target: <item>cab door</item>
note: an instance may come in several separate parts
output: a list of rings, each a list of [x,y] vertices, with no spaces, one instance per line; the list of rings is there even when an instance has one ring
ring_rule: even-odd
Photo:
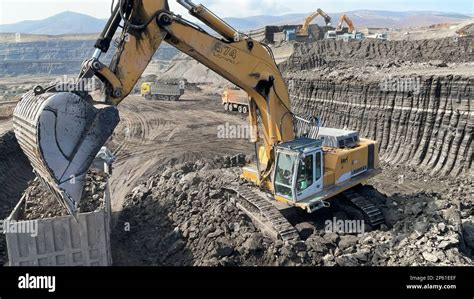
[[[295,188],[296,192],[296,196],[297,202],[308,198],[322,191],[323,189],[323,154],[321,150],[318,150],[312,153],[306,154],[303,158],[299,160],[298,166],[298,170],[296,178],[296,184]]]

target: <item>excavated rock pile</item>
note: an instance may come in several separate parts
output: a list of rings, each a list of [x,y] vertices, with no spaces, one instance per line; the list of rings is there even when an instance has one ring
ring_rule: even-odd
[[[472,258],[464,250],[466,245],[462,232],[459,201],[449,201],[445,195],[423,192],[413,195],[396,194],[383,202],[377,201],[390,219],[381,229],[357,235],[338,233],[313,225],[310,235],[297,242],[287,243],[269,238],[261,233],[247,216],[238,209],[236,195],[227,191],[226,186],[239,184],[238,169],[220,159],[175,165],[168,165],[137,187],[128,196],[112,237],[115,264],[122,265],[220,266],[278,265],[291,266],[307,265],[342,266],[369,265],[473,265]],[[347,219],[347,215],[338,210],[328,218]],[[469,208],[472,213],[472,202]]]
[[[4,133],[0,133],[0,220],[7,218],[18,202],[21,195],[28,185],[28,182],[34,178],[34,175],[31,167],[26,157],[20,149],[13,131],[9,131]],[[0,232],[0,265],[3,265],[7,260],[6,245],[6,241],[3,233]]]
[[[41,182],[37,179],[35,179],[26,190],[24,194],[26,198],[25,204],[19,214],[19,220],[37,220],[63,216],[67,216],[68,212]],[[90,170],[87,175],[82,199],[79,204],[79,213],[86,213],[96,211],[104,206],[104,194],[107,184],[107,176],[95,170]]]

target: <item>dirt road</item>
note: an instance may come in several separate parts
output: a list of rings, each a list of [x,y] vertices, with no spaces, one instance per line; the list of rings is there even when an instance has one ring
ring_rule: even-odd
[[[227,139],[218,137],[219,126],[231,125],[242,126],[246,124],[245,116],[236,113],[232,114],[223,110],[218,96],[211,96],[193,92],[184,95],[179,102],[148,101],[138,96],[129,96],[120,106],[121,121],[109,145],[114,150],[119,149],[111,181],[113,200],[113,211],[120,211],[126,194],[130,192],[140,180],[145,180],[157,167],[173,160],[177,163],[196,160],[202,158],[213,158],[218,155],[234,155],[240,153],[252,154],[253,145],[244,139]]]

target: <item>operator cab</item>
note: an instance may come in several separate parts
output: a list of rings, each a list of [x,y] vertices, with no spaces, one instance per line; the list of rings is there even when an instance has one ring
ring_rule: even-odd
[[[323,179],[324,160],[322,148],[323,144],[321,139],[316,140],[308,138],[301,138],[276,146],[276,166],[274,172],[274,187],[275,195],[282,197],[291,202],[295,203],[306,199],[323,190]]]

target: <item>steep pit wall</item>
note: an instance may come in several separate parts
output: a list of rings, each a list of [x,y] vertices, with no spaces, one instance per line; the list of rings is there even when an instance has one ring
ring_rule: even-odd
[[[380,141],[381,158],[394,164],[405,163],[415,165],[432,174],[447,174],[458,175],[464,172],[472,172],[473,149],[472,144],[474,123],[471,99],[473,95],[472,79],[460,77],[433,77],[423,79],[424,91],[417,95],[406,92],[382,92],[377,82],[366,84],[356,84],[349,82],[336,82],[331,80],[291,78],[295,83],[290,91],[294,111],[298,113],[311,114],[319,116],[324,126],[353,129],[358,130],[363,136]]]
[[[0,43],[0,76],[40,75],[54,75],[77,74],[83,61],[91,57],[94,51],[94,47],[95,39],[89,40],[63,40],[8,43]],[[155,54],[154,59],[169,60],[173,58],[179,51],[166,44],[164,44]],[[113,43],[111,49],[101,57],[101,61],[107,64],[112,58],[115,48]]]
[[[362,136],[379,141],[381,158],[393,164],[406,164],[419,167],[423,171],[431,174],[472,175],[473,169],[473,135],[474,125],[472,101],[474,91],[472,87],[474,71],[460,72],[456,68],[427,66],[435,59],[443,59],[436,64],[449,63],[465,64],[472,61],[472,43],[467,44],[453,43],[449,38],[436,43],[431,41],[411,42],[394,42],[384,43],[375,41],[353,42],[348,43],[329,41],[307,45],[297,44],[294,53],[288,61],[282,65],[289,86],[293,110],[298,113],[314,115],[320,117],[324,126],[359,130]],[[385,90],[381,85],[386,79],[393,80],[416,80],[419,84],[419,90]],[[411,61],[402,62],[411,57]],[[454,75],[445,75],[451,71]]]
[[[372,65],[378,65],[388,63],[401,63],[405,62],[418,63],[427,62],[435,60],[441,60],[446,63],[453,63],[470,62],[474,61],[474,43],[473,39],[463,39],[455,40],[451,38],[444,38],[444,39],[412,41],[380,41],[371,39],[367,39],[362,41],[352,41],[348,42],[331,40],[326,40],[313,43],[296,43],[294,46],[294,53],[281,67],[285,70],[289,69],[294,71],[303,70],[307,70],[320,67],[339,67],[342,65],[363,66]]]

